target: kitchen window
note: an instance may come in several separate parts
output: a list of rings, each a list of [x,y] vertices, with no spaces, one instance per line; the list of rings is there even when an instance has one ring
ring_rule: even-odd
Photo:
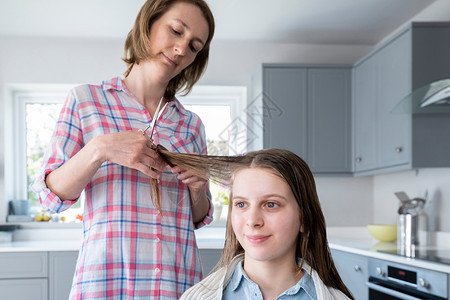
[[[28,199],[32,216],[41,211],[39,200],[29,187],[39,172],[44,152],[49,142],[63,103],[71,86],[62,85],[40,86],[24,86],[20,85],[7,87],[8,97],[5,102],[5,111],[10,111],[5,116],[5,128],[11,128],[11,130],[5,130],[5,199]],[[178,97],[186,108],[198,114],[205,125],[207,139],[208,153],[216,155],[232,155],[246,152],[246,136],[245,115],[246,87],[212,86],[199,86],[194,88],[189,95]],[[211,183],[210,187],[215,208],[215,226],[224,226],[226,218],[228,199],[228,189]],[[62,216],[69,222],[75,222],[82,213],[84,199],[80,199],[73,207],[57,216],[52,216],[54,220],[60,220]],[[5,202],[4,207],[8,207]]]

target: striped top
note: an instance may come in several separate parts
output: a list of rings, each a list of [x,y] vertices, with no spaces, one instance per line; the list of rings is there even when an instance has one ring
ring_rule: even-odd
[[[86,198],[83,215],[83,239],[76,266],[70,299],[178,299],[184,291],[202,278],[202,267],[193,229],[212,222],[212,203],[208,214],[200,224],[193,224],[188,186],[179,181],[168,169],[161,173],[160,183],[162,216],[150,197],[150,178],[139,171],[107,161],[102,164],[85,189]],[[73,156],[94,137],[120,131],[145,129],[151,121],[151,116],[145,108],[127,89],[122,80],[118,77],[97,85],[82,85],[71,90],[63,107],[43,163],[41,174],[32,187],[39,196],[42,205],[46,210],[56,213],[67,209],[77,201],[62,201],[45,186],[45,176],[59,167]],[[206,154],[206,143],[204,127],[199,117],[186,109],[175,99],[168,104],[157,123],[153,137],[154,141],[175,152]]]

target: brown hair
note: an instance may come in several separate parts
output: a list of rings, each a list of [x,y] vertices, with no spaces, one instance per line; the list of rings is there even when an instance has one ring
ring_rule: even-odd
[[[249,168],[264,168],[275,172],[289,185],[299,207],[301,223],[303,230],[298,236],[296,255],[309,263],[312,268],[316,270],[325,285],[338,289],[350,298],[354,299],[340,277],[334,264],[327,241],[326,224],[317,193],[314,178],[309,167],[303,159],[288,150],[280,149],[269,149],[251,152],[244,155],[234,156],[212,156],[189,154],[172,153],[158,145],[157,151],[163,159],[171,165],[178,165],[193,172],[198,176],[206,179],[210,177],[216,182],[229,184],[237,170]],[[226,235],[224,249],[220,260],[216,268],[227,266],[236,255],[245,251],[238,241],[232,228],[230,218],[227,218]],[[229,216],[232,210],[232,205],[229,205]]]
[[[127,69],[124,74],[127,77],[134,65],[137,64],[151,56],[148,49],[150,29],[154,22],[160,18],[163,14],[167,12],[174,3],[181,2],[189,3],[195,5],[200,8],[209,26],[209,34],[203,48],[198,52],[194,61],[176,76],[170,80],[165,92],[164,97],[169,100],[173,99],[176,93],[182,91],[186,94],[190,92],[193,86],[200,78],[206,69],[208,61],[210,44],[214,34],[215,24],[212,13],[207,4],[204,0],[147,0],[140,10],[136,18],[134,26],[126,38],[124,49],[124,60],[127,65]]]

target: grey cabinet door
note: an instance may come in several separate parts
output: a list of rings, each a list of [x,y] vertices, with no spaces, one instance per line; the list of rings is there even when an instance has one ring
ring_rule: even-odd
[[[0,280],[0,299],[29,300],[31,299],[36,300],[48,300],[48,285],[47,278],[39,278],[37,279],[4,279]]]
[[[18,278],[48,278],[48,252],[14,252],[10,253],[6,252],[4,253],[0,253],[0,279],[3,278],[9,279]]]
[[[354,68],[354,95],[355,99],[354,104],[354,149],[355,153],[354,160],[354,170],[357,172],[376,169],[377,165],[377,153],[376,130],[377,118],[376,114],[377,100],[377,89],[376,85],[377,71],[376,57],[371,57]]]
[[[411,116],[406,114],[392,114],[391,111],[397,103],[411,91],[412,58],[411,36],[411,32],[408,31],[394,40],[375,54],[378,61],[378,71],[377,75],[378,97],[377,115],[378,119],[377,126],[377,143],[378,149],[377,153],[378,167],[380,168],[406,164],[411,163]]]
[[[305,68],[285,67],[265,67],[263,71],[263,108],[264,148],[280,148],[287,149],[295,153],[301,157],[306,159],[307,153],[307,101],[306,82],[307,76]]]
[[[368,300],[368,289],[366,285],[368,278],[368,262],[367,257],[362,256],[346,252],[335,250],[331,250],[332,254],[335,265],[340,276],[344,283],[351,292],[355,299],[362,300]]]
[[[205,278],[214,268],[219,261],[222,253],[222,249],[200,249],[199,251],[201,259],[203,274]]]
[[[351,68],[308,68],[308,75],[308,149],[308,163],[313,171],[319,173],[338,173],[351,172],[351,166],[350,162],[351,154],[351,86]]]
[[[77,259],[78,255],[78,251],[55,251],[53,252],[49,252],[49,292],[50,300],[68,299],[70,292]]]

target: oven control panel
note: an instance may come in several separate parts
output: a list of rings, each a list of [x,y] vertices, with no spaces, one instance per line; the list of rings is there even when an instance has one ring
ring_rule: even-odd
[[[450,279],[448,274],[432,270],[406,265],[396,263],[374,258],[369,258],[369,265],[368,270],[369,276],[388,282],[393,283],[434,295],[448,299],[448,287]]]

